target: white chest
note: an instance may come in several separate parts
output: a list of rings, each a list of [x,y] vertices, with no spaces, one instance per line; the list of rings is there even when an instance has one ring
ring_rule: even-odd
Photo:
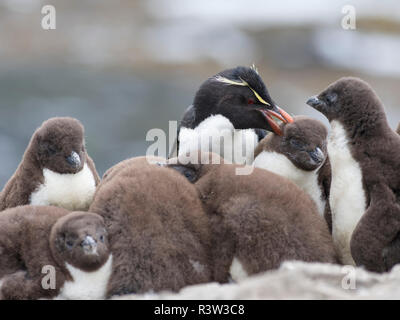
[[[69,210],[87,210],[92,202],[96,187],[94,177],[89,167],[85,164],[82,170],[75,174],[60,174],[47,169],[43,170],[44,183],[38,186],[38,188],[31,194],[30,201],[30,205],[52,205],[62,207]]]
[[[179,135],[179,155],[200,150],[204,152],[213,152],[218,154],[228,162],[240,164],[251,164],[254,158],[254,151],[259,139],[253,129],[240,130],[236,130],[230,121],[225,117],[221,115],[213,115],[203,121],[195,129],[181,128]]]
[[[362,181],[362,171],[357,161],[353,158],[345,131],[342,125],[336,121],[331,122],[332,128],[328,142],[328,152],[331,160],[332,172],[332,179],[330,197],[330,203],[332,214],[332,232],[334,241],[342,258],[342,262],[346,264],[354,264],[350,249],[350,241],[353,232],[364,213],[366,208],[366,199]]]
[[[257,156],[253,163],[254,166],[260,168],[265,169],[284,177],[290,180],[309,195],[316,205],[319,213],[323,217],[326,203],[322,197],[322,193],[318,181],[317,170],[311,171],[306,171],[298,169],[287,157],[282,154],[275,152],[264,151]]]
[[[107,287],[112,271],[112,256],[111,254],[107,261],[99,270],[92,272],[85,272],[74,267],[68,264],[66,266],[74,281],[66,281],[61,289],[59,294],[56,299],[81,300],[95,300],[104,299],[106,295]]]

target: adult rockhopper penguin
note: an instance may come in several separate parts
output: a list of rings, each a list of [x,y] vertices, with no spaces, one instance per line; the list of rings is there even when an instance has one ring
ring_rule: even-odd
[[[277,134],[281,134],[280,126],[275,122],[274,118],[281,120],[285,123],[292,122],[292,118],[273,101],[262,79],[255,68],[238,67],[223,71],[208,79],[202,84],[195,96],[193,105],[188,108],[184,114],[180,126],[178,136],[178,155],[197,150],[216,152],[226,160],[229,159],[236,163],[248,162],[252,160],[254,149],[259,140],[265,136],[267,131],[272,131]],[[219,140],[221,135],[225,138],[223,143]]]
[[[332,179],[330,197],[330,204],[332,212],[333,236],[335,243],[341,254],[342,262],[348,264],[355,263],[364,266],[369,270],[379,272],[390,270],[392,266],[400,261],[398,241],[398,236],[400,229],[400,177],[397,172],[400,165],[400,137],[389,127],[382,103],[371,87],[365,82],[357,78],[348,77],[340,79],[332,84],[317,96],[311,97],[306,103],[325,115],[330,122],[332,127],[328,143],[328,151],[332,168]]]

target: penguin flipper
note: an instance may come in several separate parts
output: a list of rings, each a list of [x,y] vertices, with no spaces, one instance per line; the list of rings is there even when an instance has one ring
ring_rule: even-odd
[[[29,204],[29,200],[30,192],[32,188],[29,188],[29,186],[21,186],[18,182],[17,178],[13,177],[13,178],[9,180],[4,188],[0,194],[0,212],[6,209]],[[26,190],[23,193],[22,190]]]
[[[332,214],[330,205],[329,201],[326,201],[324,212],[324,216],[325,220],[327,223],[329,231],[332,235]]]
[[[396,198],[392,190],[386,184],[381,183],[374,185],[370,195],[371,203],[359,222],[352,235],[350,243],[351,254],[357,265],[364,266],[370,271],[379,272],[384,272],[389,270],[395,264],[400,262],[400,252],[395,252],[395,248],[400,248],[398,237],[400,230],[400,205],[396,202]]]
[[[86,155],[86,158],[87,164],[92,173],[95,180],[95,185],[97,186],[100,182],[100,178],[96,169],[95,164],[92,158],[88,155]]]
[[[7,182],[0,194],[0,211],[2,211],[8,208],[8,204],[9,200],[8,200],[12,187],[13,183],[12,178],[11,180]]]
[[[322,196],[326,203],[324,211],[324,217],[328,225],[330,233],[332,234],[332,216],[331,209],[329,201],[330,195],[330,191],[332,178],[331,167],[329,156],[328,156],[323,165],[319,170],[318,173],[318,181],[320,188],[322,192]]]

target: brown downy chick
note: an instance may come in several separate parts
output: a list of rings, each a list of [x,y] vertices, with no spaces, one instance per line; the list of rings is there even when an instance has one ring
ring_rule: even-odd
[[[331,229],[331,216],[329,202],[329,196],[331,176],[330,165],[327,149],[327,139],[328,131],[324,124],[317,120],[303,116],[296,116],[293,123],[286,124],[281,126],[282,135],[271,134],[266,137],[260,142],[255,151],[255,159],[253,163],[255,167],[265,169],[289,179],[306,192],[315,203],[321,216],[324,216]]]
[[[105,297],[106,289],[111,272],[112,258],[109,249],[107,235],[102,218],[96,214],[85,212],[76,212],[70,213],[64,209],[56,207],[34,206],[22,206],[4,211],[0,216],[0,299],[32,299],[47,298],[70,299],[101,299]],[[54,281],[54,287],[43,286],[43,282],[49,284],[45,277],[50,281]]]
[[[219,158],[220,164],[186,164],[176,164],[176,158],[168,167],[176,170],[188,179],[197,189],[210,222],[212,241],[211,251],[213,259],[214,279],[220,282],[226,282],[231,278],[236,281],[250,275],[269,270],[278,268],[283,261],[290,260],[300,260],[310,262],[322,262],[333,263],[337,262],[336,255],[328,228],[322,217],[318,213],[315,205],[308,195],[287,179],[265,170],[254,168],[251,174],[243,175],[237,175],[238,165],[222,164],[223,160]],[[196,158],[196,163],[205,163]]]
[[[208,220],[204,212],[196,190],[186,179],[174,171],[166,169],[157,165],[149,164],[145,157],[141,157],[124,161],[108,171],[99,187],[90,210],[99,214],[103,217],[109,233],[111,250],[114,258],[113,269],[108,292],[108,296],[132,293],[144,293],[152,291],[171,290],[176,291],[188,285],[203,283],[211,281],[208,252],[209,240]]]
[[[0,195],[0,210],[21,205],[52,205],[62,207],[69,210],[87,210],[93,198],[99,179],[94,163],[87,153],[85,146],[83,125],[77,120],[72,118],[53,118],[46,121],[35,131],[25,152],[22,160],[15,173],[7,183]]]
[[[332,179],[330,195],[330,204],[332,212],[332,233],[335,243],[340,253],[343,263],[364,266],[370,271],[383,272],[391,269],[400,255],[392,252],[399,246],[395,245],[400,229],[400,178],[397,171],[400,166],[400,137],[389,126],[383,105],[376,93],[367,83],[357,78],[347,77],[338,80],[330,85],[317,96],[312,97],[306,102],[312,107],[324,114],[330,122],[331,130],[328,142],[328,149],[332,170]],[[395,254],[389,258],[390,253]]]

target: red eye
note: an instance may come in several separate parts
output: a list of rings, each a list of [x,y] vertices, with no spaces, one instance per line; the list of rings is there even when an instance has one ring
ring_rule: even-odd
[[[253,99],[249,99],[248,102],[249,105],[254,104],[254,100]]]

